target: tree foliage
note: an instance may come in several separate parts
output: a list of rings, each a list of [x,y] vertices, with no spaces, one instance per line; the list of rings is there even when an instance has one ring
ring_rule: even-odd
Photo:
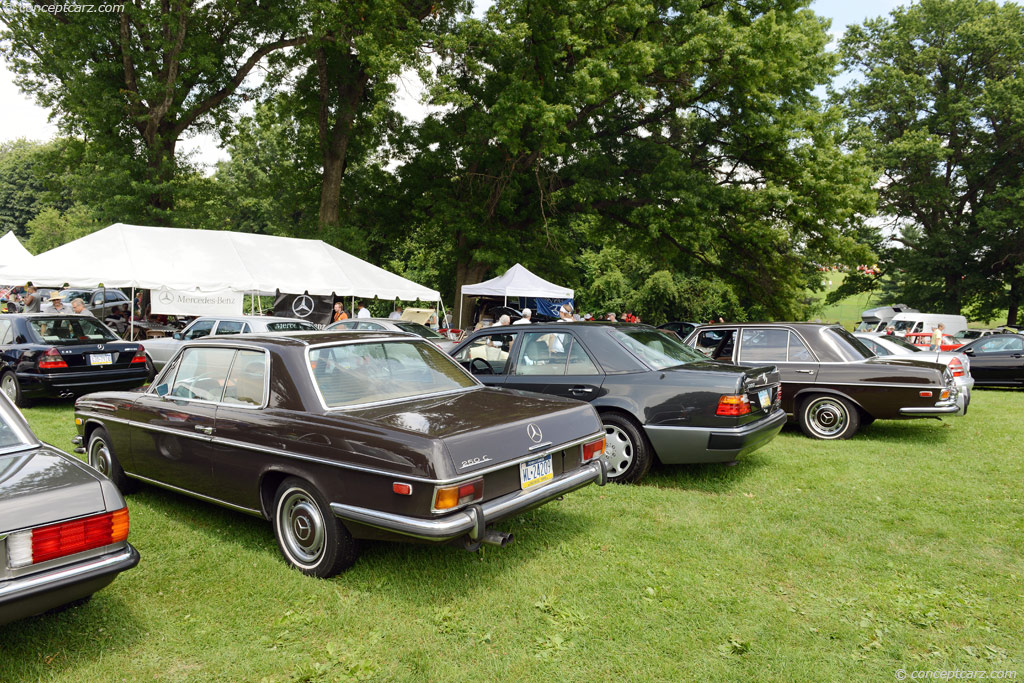
[[[1000,308],[1009,308],[1010,323],[1015,322],[1024,286],[1024,232],[1020,220],[1024,206],[1024,45],[1024,10],[1018,5],[979,0],[924,0],[848,30],[840,45],[844,62],[858,77],[839,94],[848,114],[851,145],[867,154],[880,171],[880,211],[895,218],[898,227],[884,257],[889,289],[909,304],[946,314],[964,311],[988,319]]]

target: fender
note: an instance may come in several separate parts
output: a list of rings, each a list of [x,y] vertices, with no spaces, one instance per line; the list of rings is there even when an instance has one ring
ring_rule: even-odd
[[[793,406],[795,411],[796,406],[799,401],[800,397],[810,394],[822,394],[836,396],[840,397],[848,401],[865,414],[871,415],[871,412],[865,409],[859,402],[843,392],[827,386],[813,386],[798,391],[793,397]],[[795,412],[788,414],[795,417]]]

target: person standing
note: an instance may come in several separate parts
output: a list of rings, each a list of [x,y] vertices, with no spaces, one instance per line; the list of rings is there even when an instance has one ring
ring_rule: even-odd
[[[559,310],[559,322],[573,322],[573,307],[571,303],[565,302],[567,303],[562,304]]]
[[[945,328],[944,323],[939,322],[933,330],[931,340],[930,351],[940,351],[943,338],[943,333]]]
[[[37,292],[37,288],[30,282],[26,284],[26,295],[24,301],[24,313],[39,313],[41,303],[40,298]]]
[[[499,317],[498,321],[494,326],[507,326],[511,324],[510,315],[504,314]]]
[[[389,319],[396,320],[401,319],[404,308],[399,305],[388,315]]]
[[[347,313],[344,309],[342,302],[339,301],[334,303],[333,310],[332,318],[332,322],[337,322],[345,320],[349,317]]]
[[[372,317],[370,312],[361,301],[358,305],[358,311],[356,317],[359,318],[370,318]]]
[[[63,306],[63,301],[58,292],[54,291],[49,298],[49,307],[46,312],[58,314],[67,314],[67,309]]]
[[[83,299],[79,298],[74,298],[71,303],[71,307],[74,314],[79,315],[87,315],[95,317],[93,313],[86,307]]]
[[[529,308],[524,308],[521,313],[522,317],[511,324],[515,325],[524,325],[531,324],[532,310]]]

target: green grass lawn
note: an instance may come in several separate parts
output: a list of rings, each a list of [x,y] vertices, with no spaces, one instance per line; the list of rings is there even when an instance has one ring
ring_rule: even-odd
[[[893,680],[895,670],[1019,670],[1024,662],[1024,457],[1024,391],[977,391],[968,416],[950,421],[878,422],[848,442],[815,442],[790,429],[737,466],[659,467],[639,486],[590,487],[502,525],[516,534],[514,546],[473,554],[451,547],[371,543],[353,569],[330,580],[309,579],[284,565],[267,522],[148,487],[129,497],[133,542],[142,554],[141,563],[81,607],[0,627],[0,680],[138,681],[543,680]],[[73,433],[70,406],[52,403],[25,411],[41,438],[66,448]]]

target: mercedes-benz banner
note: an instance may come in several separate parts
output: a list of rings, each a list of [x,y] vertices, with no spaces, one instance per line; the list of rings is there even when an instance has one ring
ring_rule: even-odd
[[[178,290],[167,287],[151,290],[151,311],[156,314],[199,316],[216,315],[240,315],[242,311],[244,292],[229,290],[209,291],[187,290]]]
[[[330,323],[332,319],[334,296],[321,296],[305,294],[291,294],[277,293],[274,304],[274,316],[303,319],[315,324],[325,325]]]

